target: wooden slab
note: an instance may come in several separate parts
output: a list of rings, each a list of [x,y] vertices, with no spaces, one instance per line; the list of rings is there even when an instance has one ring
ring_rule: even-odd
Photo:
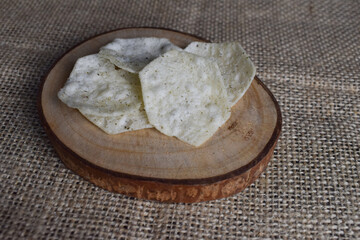
[[[57,93],[66,81],[77,59],[83,56],[98,52],[100,47],[117,38],[148,37],[163,37],[168,38],[175,44],[183,48],[193,41],[206,41],[194,36],[170,30],[149,28],[128,28],[114,31],[99,35],[78,45],[62,56],[44,79],[39,98],[39,111],[42,122],[49,137],[61,159],[67,167],[84,178],[105,189],[134,197],[167,202],[198,202],[226,197],[234,194],[242,190],[253,182],[264,170],[269,162],[281,130],[281,115],[278,103],[267,87],[256,77],[251,86],[244,96],[232,109],[231,118],[216,133],[209,141],[197,148],[193,147],[174,138],[163,135],[155,129],[146,129],[114,135],[108,135],[84,118],[77,110],[69,108],[57,98]]]

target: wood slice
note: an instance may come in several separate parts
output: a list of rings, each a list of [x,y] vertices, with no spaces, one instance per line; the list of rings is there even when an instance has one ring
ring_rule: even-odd
[[[44,79],[39,98],[39,109],[41,120],[50,139],[64,164],[73,171],[96,185],[108,190],[139,198],[168,202],[195,202],[204,201],[226,197],[241,191],[255,180],[264,170],[269,162],[281,130],[281,113],[278,103],[267,87],[256,77],[248,91],[232,109],[231,118],[217,131],[213,137],[200,147],[193,147],[173,137],[169,137],[162,134],[155,129],[147,129],[123,133],[115,135],[108,135],[87,120],[75,109],[69,108],[57,98],[57,93],[66,81],[77,59],[86,55],[97,53],[100,47],[118,38],[147,37],[164,37],[169,39],[175,44],[181,47],[186,47],[191,41],[206,41],[191,35],[170,30],[149,28],[130,28],[117,30],[99,35],[78,45],[62,56]]]

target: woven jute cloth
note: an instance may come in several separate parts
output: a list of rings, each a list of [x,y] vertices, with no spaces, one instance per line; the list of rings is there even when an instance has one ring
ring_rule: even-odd
[[[249,239],[360,239],[360,152],[359,148],[360,134],[360,1],[127,1],[12,1],[0,0],[0,91],[1,123],[0,142],[0,239]],[[95,35],[114,29],[140,26],[168,28],[192,34],[215,42],[239,41],[257,66],[257,74],[271,90],[279,102],[283,116],[282,133],[272,159],[266,171],[249,187],[239,194],[224,199],[194,204],[168,204],[136,199],[104,190],[83,179],[65,167],[54,150],[39,120],[37,109],[37,96],[41,80],[60,56],[75,45]]]

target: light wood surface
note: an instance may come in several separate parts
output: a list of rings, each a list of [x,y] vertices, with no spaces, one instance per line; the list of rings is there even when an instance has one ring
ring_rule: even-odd
[[[269,162],[281,129],[281,116],[280,109],[274,97],[264,84],[256,76],[248,91],[232,109],[231,118],[216,133],[211,139],[198,148],[186,144],[175,138],[166,136],[154,129],[146,129],[114,135],[108,135],[84,118],[77,110],[69,108],[57,98],[57,93],[64,84],[72,69],[76,60],[83,56],[98,52],[99,48],[117,38],[146,37],[152,36],[169,38],[174,44],[183,47],[193,41],[206,41],[195,36],[164,29],[142,28],[131,28],[118,30],[102,34],[80,44],[68,52],[57,62],[43,81],[39,101],[39,110],[41,119],[47,133],[61,159],[65,165],[81,176],[99,186],[108,190],[140,198],[169,202],[197,202],[226,197],[236,193],[242,190],[256,179],[266,167]]]

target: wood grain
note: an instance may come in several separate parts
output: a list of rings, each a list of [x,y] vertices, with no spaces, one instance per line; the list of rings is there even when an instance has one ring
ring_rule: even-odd
[[[213,137],[200,147],[196,148],[180,141],[175,138],[166,136],[154,129],[146,129],[114,135],[108,135],[86,120],[77,110],[69,108],[57,98],[57,93],[64,84],[72,69],[76,60],[80,57],[98,52],[99,48],[117,38],[146,37],[152,36],[169,38],[174,44],[183,47],[193,41],[206,41],[194,36],[170,30],[149,28],[132,28],[118,30],[99,35],[78,45],[62,56],[44,79],[39,98],[39,107],[40,117],[47,133],[61,159],[67,167],[84,178],[105,189],[135,197],[166,202],[197,202],[226,197],[241,191],[255,180],[264,170],[269,162],[281,130],[281,112],[276,100],[267,87],[256,77],[248,91],[232,109],[232,116],[216,133]]]

